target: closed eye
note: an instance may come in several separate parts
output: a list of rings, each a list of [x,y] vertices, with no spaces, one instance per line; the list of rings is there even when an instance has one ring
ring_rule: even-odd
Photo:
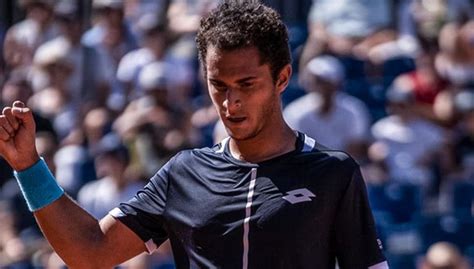
[[[243,82],[245,83],[241,83],[240,86],[243,88],[249,88],[253,86],[254,84],[255,83],[247,82]]]
[[[226,91],[228,87],[223,83],[216,81],[210,81],[210,82],[214,89],[215,89],[220,92]]]
[[[217,91],[221,92],[225,92],[228,88],[228,87],[220,85],[220,86],[213,85],[213,86]]]

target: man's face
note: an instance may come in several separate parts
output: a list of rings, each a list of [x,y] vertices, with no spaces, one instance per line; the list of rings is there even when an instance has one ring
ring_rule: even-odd
[[[81,38],[82,31],[82,27],[81,22],[79,18],[71,17],[66,17],[66,15],[62,15],[64,16],[58,16],[56,20],[59,26],[62,33],[73,42],[79,42]]]
[[[236,140],[247,140],[256,137],[259,133],[266,128],[271,128],[273,119],[277,119],[279,113],[281,113],[280,102],[280,94],[284,89],[286,85],[277,86],[272,78],[270,66],[267,64],[261,64],[259,52],[257,48],[253,47],[249,47],[227,51],[228,50],[220,50],[210,46],[207,52],[206,62],[207,80],[210,96],[224,124],[229,135]]]
[[[3,89],[1,89],[1,102],[5,105],[11,105],[14,101],[19,100],[26,103],[32,94],[32,90],[28,87],[19,85],[17,85],[10,83],[5,83]]]
[[[122,26],[123,16],[123,10],[119,8],[105,7],[98,9],[98,13],[101,18],[103,18],[105,23],[106,23],[107,27],[115,28],[119,28]]]
[[[326,79],[316,76],[313,75],[310,82],[312,86],[311,87],[314,91],[318,92],[325,98],[329,98],[333,96],[336,91],[337,91],[338,87],[335,83],[333,83]]]
[[[106,153],[97,157],[95,161],[95,167],[97,175],[100,178],[108,176],[115,178],[116,178],[120,177],[118,175],[123,173],[124,172],[126,167],[126,163],[112,153]]]

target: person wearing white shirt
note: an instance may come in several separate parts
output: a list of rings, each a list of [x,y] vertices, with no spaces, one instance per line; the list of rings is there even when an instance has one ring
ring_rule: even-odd
[[[315,138],[317,142],[330,148],[342,150],[349,150],[353,149],[355,144],[367,140],[370,121],[370,117],[367,109],[363,102],[339,90],[344,79],[344,71],[340,62],[335,58],[331,56],[319,56],[308,63],[305,71],[308,75],[309,82],[307,86],[308,94],[294,101],[287,106],[284,111],[284,116],[289,125],[294,129],[301,131]]]

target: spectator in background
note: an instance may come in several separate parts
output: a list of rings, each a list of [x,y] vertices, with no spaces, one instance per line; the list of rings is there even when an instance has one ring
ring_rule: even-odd
[[[105,107],[99,107],[90,110],[84,117],[82,123],[74,129],[68,137],[63,140],[63,145],[56,155],[55,162],[58,168],[56,175],[57,181],[75,198],[80,188],[86,183],[92,180],[96,179],[96,172],[94,166],[94,158],[93,154],[97,149],[103,136],[110,131],[110,127],[112,123],[112,115]]]
[[[331,56],[319,56],[309,62],[304,72],[307,72],[307,88],[308,94],[294,101],[288,105],[284,111],[284,116],[287,122],[293,129],[301,131],[316,139],[317,142],[328,147],[336,149],[349,151],[351,155],[358,159],[363,155],[363,147],[367,142],[368,129],[371,121],[366,107],[361,101],[340,91],[341,86],[344,82],[344,72],[343,67],[337,59]]]
[[[65,43],[57,42],[48,43],[40,47],[36,52],[33,60],[34,66],[31,78],[35,92],[30,101],[32,108],[38,111],[46,117],[52,120],[55,131],[57,132],[60,140],[64,139],[77,125],[80,115],[80,104],[71,93],[69,89],[69,81],[75,71],[73,62],[70,52],[70,47]]]
[[[200,70],[197,60],[197,52],[195,44],[195,38],[199,24],[200,17],[207,15],[211,9],[215,8],[220,1],[216,0],[186,1],[188,0],[170,0],[170,4],[167,13],[168,24],[170,30],[174,35],[174,40],[169,49],[169,53],[175,61],[188,70],[193,70],[193,73],[187,74],[186,78],[190,79],[189,82],[195,83],[194,88],[190,85],[184,87],[180,87],[181,97],[178,101],[186,106],[195,105],[199,102],[202,94],[207,95],[207,91],[200,87],[199,82],[199,74]],[[196,98],[192,101],[191,105],[191,98]]]
[[[450,174],[448,174],[449,178],[456,179],[474,179],[474,89],[470,88],[459,91],[454,97],[453,103],[457,116],[459,119],[458,125],[454,128],[455,132],[451,141],[452,163],[451,169],[449,169]]]
[[[155,61],[161,61],[166,62],[170,73],[175,74],[169,77],[169,85],[174,91],[170,94],[176,100],[187,96],[193,80],[192,70],[186,65],[174,57],[168,51],[171,39],[171,35],[165,23],[159,21],[156,14],[148,13],[141,18],[137,24],[143,37],[142,44],[142,48],[129,52],[123,57],[118,66],[117,75],[118,80],[125,84],[129,97],[129,101],[142,96],[143,92],[138,82],[138,76],[143,67]]]
[[[41,46],[52,49],[57,46],[61,46],[66,48],[73,67],[73,70],[67,82],[67,91],[70,96],[72,101],[79,104],[80,110],[85,112],[92,107],[96,105],[104,105],[108,90],[108,78],[106,74],[107,67],[104,62],[104,55],[99,53],[96,48],[81,44],[84,17],[81,5],[75,0],[60,0],[55,5],[54,12],[57,23],[61,31],[60,36],[46,43]]]
[[[155,15],[160,22],[167,22],[167,13],[172,0],[128,0],[124,2],[124,14],[125,20],[129,23],[132,30],[138,36],[139,40],[142,39],[142,34],[140,28],[138,24],[142,17],[150,13]]]
[[[104,48],[109,49],[112,57],[117,60],[127,52],[137,47],[137,43],[136,36],[131,31],[127,23],[124,19],[124,0],[92,0],[93,13],[95,11],[96,19],[94,26],[84,34],[82,41],[87,45],[92,46],[104,46]]]
[[[435,66],[437,71],[443,79],[447,80],[452,86],[448,91],[444,91],[439,94],[435,100],[434,107],[435,116],[447,124],[451,127],[455,126],[458,120],[454,105],[455,95],[464,88],[471,88],[474,84],[474,48],[472,41],[474,37],[474,33],[472,30],[473,22],[470,21],[463,24],[455,23],[450,23],[445,25],[440,33],[439,40],[440,50],[435,60]]]
[[[442,29],[439,36],[440,51],[436,59],[435,64],[437,70],[443,78],[447,80],[456,86],[463,86],[474,85],[474,21],[469,21],[463,24],[457,24],[453,23],[445,25]]]
[[[58,31],[57,27],[53,22],[53,0],[21,0],[19,5],[26,10],[26,18],[8,29],[4,42],[3,53],[6,62],[9,67],[13,69],[22,66],[26,66],[31,63],[34,54],[37,47],[43,43],[54,38],[58,35]]]
[[[439,93],[447,89],[449,85],[447,81],[440,76],[435,67],[435,61],[438,51],[437,45],[425,44],[421,46],[423,48],[417,56],[416,59],[416,70],[408,73],[405,73],[397,77],[393,83],[393,87],[402,88],[414,93],[416,106],[414,112],[428,120],[439,122],[442,122],[436,115],[433,109],[433,106],[436,98]]]
[[[170,26],[171,30],[180,34],[196,33],[199,26],[199,22],[200,18],[208,13],[212,9],[217,5],[218,1],[216,0],[189,1],[184,0],[171,0],[170,6],[168,10],[167,16],[170,21]]]
[[[463,257],[458,248],[454,245],[450,243],[446,242],[439,242],[434,244],[429,248],[427,253],[419,269],[469,269],[470,267],[468,262],[465,257]]]
[[[405,57],[416,58],[425,48],[423,43],[432,43],[436,42],[442,26],[447,22],[452,22],[463,23],[470,17],[474,15],[471,3],[467,0],[456,0],[452,1],[436,0],[404,0],[400,1],[391,1],[392,7],[396,9],[391,12],[397,14],[397,34],[394,40],[387,39],[380,42],[369,42],[364,45],[364,41],[356,47],[355,51],[365,51],[366,57],[373,63],[380,63],[398,57]]]
[[[9,76],[4,83],[1,92],[1,103],[6,104],[14,100],[21,100],[26,103],[28,102],[33,93],[30,83],[27,77],[29,69],[25,68],[18,68],[9,74]]]
[[[314,57],[321,54],[330,53],[347,56],[356,53],[358,57],[365,58],[369,48],[383,42],[391,41],[395,39],[395,33],[391,30],[387,31],[393,20],[390,8],[391,4],[389,0],[352,1],[346,0],[314,0],[310,11],[308,17],[309,36],[302,54],[299,65],[301,70]],[[354,50],[359,43],[364,43],[358,50]]]
[[[99,107],[89,111],[84,118],[83,122],[83,126],[78,130],[83,132],[83,136],[81,141],[75,142],[78,144],[82,144],[87,145],[87,147],[90,152],[95,150],[96,147],[100,145],[100,142],[104,135],[110,132],[113,121],[112,115],[107,109],[103,107]]]
[[[413,112],[417,106],[415,99],[415,94],[411,89],[403,88],[399,88],[394,84],[387,92],[388,109],[389,115],[381,119],[374,124],[371,129],[372,135],[375,140],[375,144],[378,151],[377,155],[383,155],[389,174],[391,180],[416,184],[428,188],[432,186],[434,177],[432,168],[445,142],[445,135],[444,130],[437,126],[422,118],[417,114]]]
[[[356,47],[355,51],[361,51],[365,53],[367,59],[376,64],[399,57],[418,58],[426,55],[426,44],[434,44],[437,40],[443,25],[448,22],[464,23],[467,19],[473,15],[472,10],[472,4],[467,0],[456,0],[452,1],[434,0],[403,0],[401,1],[392,1],[394,6],[398,6],[396,11],[398,20],[397,24],[398,32],[394,40],[387,39],[380,42],[371,42],[364,44],[364,41]]]
[[[26,268],[31,265],[28,261],[28,256],[26,250],[25,242],[19,237],[18,232],[19,232],[15,225],[15,218],[13,209],[11,204],[5,201],[0,201],[0,267],[5,268],[11,267]]]
[[[128,100],[132,100],[141,96],[141,90],[138,84],[138,75],[141,69],[146,65],[156,60],[160,61],[164,59],[169,40],[169,33],[164,23],[160,22],[157,15],[153,13],[146,14],[138,20],[137,27],[142,37],[141,47],[126,54],[119,63],[116,76],[120,82],[124,83],[127,91]]]
[[[345,68],[347,81],[346,79],[343,90],[363,101],[370,109],[369,111],[372,119],[376,120],[386,115],[384,98],[386,90],[396,76],[414,68],[410,57],[416,53],[418,48],[414,37],[405,38],[400,35],[395,26],[396,13],[406,5],[406,1],[393,1],[389,0],[379,1],[374,0],[350,1],[345,0],[329,1],[314,0],[310,13],[308,25],[309,35],[301,54],[299,61],[299,70],[304,70],[308,62],[316,56],[326,54],[333,55],[341,60]],[[304,73],[300,72],[298,78],[300,86],[304,80]]]
[[[163,62],[153,62],[142,69],[139,75],[138,81],[140,86],[144,92],[144,96],[131,102],[120,117],[114,122],[114,129],[127,141],[134,143],[141,164],[145,170],[146,176],[150,176],[167,161],[173,155],[180,150],[197,143],[197,139],[190,123],[190,112],[170,99],[172,89],[170,83],[174,74],[167,63]]]
[[[381,1],[377,0],[362,1],[336,0],[314,0],[313,5],[310,11],[309,19],[312,24],[321,24],[333,35],[348,37],[363,37],[371,34],[390,25],[392,21],[390,10],[390,0],[385,0]]]
[[[96,22],[94,26],[84,34],[82,41],[85,45],[97,48],[100,53],[104,55],[104,61],[107,69],[109,81],[110,91],[106,101],[107,107],[116,112],[120,112],[124,107],[126,103],[126,92],[122,84],[117,80],[115,75],[120,61],[125,54],[137,48],[137,42],[135,34],[131,32],[129,25],[124,19],[124,0],[93,0],[92,4],[94,12],[96,13]]]
[[[79,192],[78,197],[78,203],[96,218],[99,219],[105,216],[115,205],[127,200],[134,195],[143,187],[144,183],[135,181],[127,176],[126,170],[129,164],[130,158],[128,150],[122,143],[119,137],[113,133],[109,133],[103,137],[95,151],[95,164],[98,179],[90,182],[83,186]]]
[[[400,31],[404,34],[415,36],[420,36],[426,40],[436,40],[439,34],[440,29],[444,24],[453,22],[458,23],[463,23],[474,16],[474,11],[472,1],[468,0],[452,0],[448,1],[438,0],[407,0],[400,11],[399,23],[400,27]]]

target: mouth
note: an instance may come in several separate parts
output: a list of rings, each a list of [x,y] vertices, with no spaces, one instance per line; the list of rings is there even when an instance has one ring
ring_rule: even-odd
[[[234,124],[240,123],[246,120],[248,118],[244,117],[226,117],[227,121],[231,122],[232,123],[236,123]]]

